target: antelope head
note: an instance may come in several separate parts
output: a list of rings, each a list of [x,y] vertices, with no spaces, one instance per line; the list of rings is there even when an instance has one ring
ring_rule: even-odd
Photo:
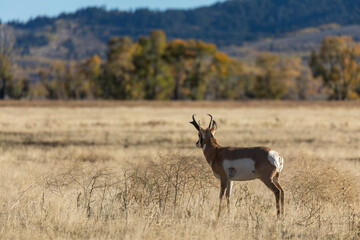
[[[206,140],[207,139],[213,138],[216,130],[217,128],[216,122],[214,121],[212,116],[209,114],[207,115],[209,115],[211,119],[210,120],[209,126],[206,128],[201,127],[200,120],[198,124],[195,119],[195,114],[192,115],[192,120],[194,120],[189,123],[194,125],[194,126],[198,131],[199,140],[197,141],[196,146],[196,147],[201,148],[203,147],[204,143]]]

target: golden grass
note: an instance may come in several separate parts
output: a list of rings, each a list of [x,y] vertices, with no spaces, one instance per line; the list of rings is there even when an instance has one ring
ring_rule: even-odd
[[[0,123],[0,239],[223,239],[360,239],[360,151],[359,147],[360,137],[360,111],[356,102],[336,104],[332,103],[261,102],[215,102],[176,102],[153,103],[145,102],[93,102],[61,102],[1,102]],[[208,121],[206,114],[211,112],[218,123],[217,138],[221,145],[247,146],[264,145],[274,148],[285,156],[285,164],[281,179],[285,194],[285,217],[281,220],[276,220],[274,195],[259,181],[235,182],[231,201],[231,211],[217,219],[219,183],[213,176],[200,150],[195,148],[197,134],[189,122],[193,113],[197,113],[204,124]]]

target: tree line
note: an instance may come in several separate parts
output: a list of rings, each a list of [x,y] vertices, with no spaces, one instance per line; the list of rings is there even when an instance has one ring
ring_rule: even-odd
[[[305,99],[311,94],[316,95],[321,91],[331,99],[343,100],[360,98],[360,50],[359,43],[355,42],[349,37],[327,37],[322,41],[320,49],[311,53],[305,66],[301,58],[282,58],[276,54],[264,53],[259,54],[253,63],[245,64],[217,50],[216,45],[200,41],[175,39],[168,42],[163,31],[154,29],[149,36],[141,36],[135,43],[128,37],[114,37],[108,43],[107,57],[103,61],[96,55],[85,60],[65,63],[61,61],[51,64],[50,68],[42,69],[39,73],[39,81],[31,83],[26,79],[13,77],[11,73],[11,66],[7,52],[0,45],[0,79],[0,98],[55,99],[89,99],[150,100],[192,100],[241,99]]]
[[[211,98],[238,98],[243,97],[242,90],[242,85],[244,81],[244,76],[240,62],[230,58],[226,54],[219,52],[214,44],[205,43],[201,41],[176,39],[171,41],[167,41],[164,32],[160,30],[154,30],[147,36],[142,36],[134,43],[130,37],[114,37],[109,42],[106,60],[102,63],[100,58],[96,55],[79,64],[53,64],[49,71],[41,71],[41,83],[38,87],[40,93],[45,90],[47,99],[77,99],[96,98],[130,100],[142,99],[151,100],[177,100],[184,99],[199,100]]]

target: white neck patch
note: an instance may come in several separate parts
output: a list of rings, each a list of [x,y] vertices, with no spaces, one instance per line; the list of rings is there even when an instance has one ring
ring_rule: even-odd
[[[203,147],[203,153],[204,153],[206,148],[206,144],[204,144]]]

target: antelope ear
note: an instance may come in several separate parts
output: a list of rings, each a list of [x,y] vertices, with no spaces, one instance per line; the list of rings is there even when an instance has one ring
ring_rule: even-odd
[[[217,125],[215,120],[214,119],[212,126],[210,130],[213,135],[214,135],[216,130],[217,130]]]

